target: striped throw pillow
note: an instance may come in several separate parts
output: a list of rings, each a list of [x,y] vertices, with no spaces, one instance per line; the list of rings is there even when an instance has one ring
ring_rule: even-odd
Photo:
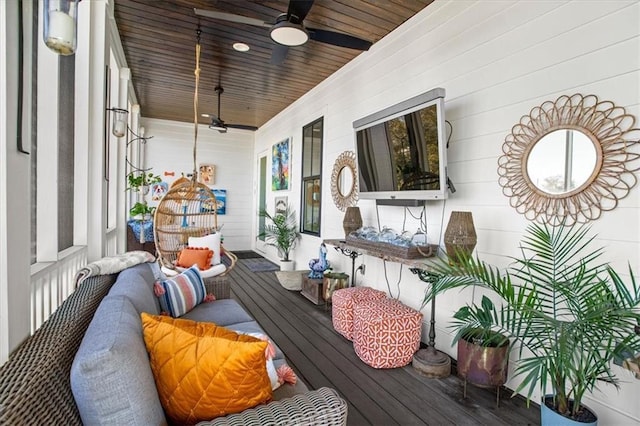
[[[203,280],[197,267],[194,266],[171,278],[160,282],[156,289],[156,294],[159,299],[162,311],[167,313],[175,318],[183,315],[202,302],[203,302],[206,296],[206,291]]]

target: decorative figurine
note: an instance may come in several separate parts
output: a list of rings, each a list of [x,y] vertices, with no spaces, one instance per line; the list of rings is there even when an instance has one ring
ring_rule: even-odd
[[[310,260],[309,264],[310,272],[308,277],[312,279],[322,279],[324,274],[325,270],[329,269],[329,263],[327,260],[327,251],[325,243],[321,243],[319,253],[319,258],[315,258]]]

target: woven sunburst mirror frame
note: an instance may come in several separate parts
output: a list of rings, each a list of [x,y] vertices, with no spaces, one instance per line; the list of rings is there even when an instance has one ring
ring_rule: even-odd
[[[189,181],[172,187],[162,199],[155,212],[154,223],[155,230],[154,235],[156,247],[163,266],[173,269],[179,252],[183,248],[188,245],[188,237],[201,237],[218,231],[217,210],[217,201],[214,194],[206,185],[197,182]]]
[[[634,128],[635,118],[620,107],[609,101],[599,101],[595,95],[563,95],[554,101],[548,101],[534,108],[515,125],[503,144],[503,154],[498,161],[499,182],[512,207],[528,219],[552,225],[582,223],[598,219],[604,211],[613,210],[637,182],[635,174],[640,168],[640,129]],[[559,155],[570,151],[565,142],[557,143],[551,134],[558,131],[571,131],[573,135],[582,138],[587,149],[595,151],[590,157],[594,167],[586,169],[581,181],[566,185],[574,177],[563,177],[565,186],[558,191],[548,190],[532,177],[533,163],[530,158],[542,139],[555,149],[541,160],[545,163],[550,163]],[[580,156],[563,162],[575,162],[577,167],[582,165]]]

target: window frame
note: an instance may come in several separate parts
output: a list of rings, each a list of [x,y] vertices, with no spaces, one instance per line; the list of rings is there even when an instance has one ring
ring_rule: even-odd
[[[320,236],[321,232],[322,192],[322,171],[324,135],[324,115],[303,126],[302,131],[302,140],[301,193],[300,210],[301,214],[300,219],[300,232],[307,235]],[[308,166],[309,170],[306,170],[305,156],[307,153],[307,149],[311,149],[310,160]],[[307,210],[310,206],[312,210],[311,215],[311,226],[307,228]],[[318,140],[313,135],[315,126],[319,126],[320,132]],[[311,137],[310,146],[307,146],[307,141],[305,135],[311,131]],[[312,188],[311,201],[307,202],[308,193],[307,188]],[[319,173],[313,174],[315,168]],[[317,205],[317,215],[315,215],[315,208]],[[319,147],[315,146],[319,143]],[[317,232],[315,229],[317,224]]]

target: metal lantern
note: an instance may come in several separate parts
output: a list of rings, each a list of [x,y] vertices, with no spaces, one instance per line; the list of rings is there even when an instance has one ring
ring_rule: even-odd
[[[43,31],[43,39],[48,48],[61,55],[66,56],[73,55],[77,47],[77,32],[78,4],[81,0],[44,0],[44,11],[43,16],[44,20]]]

